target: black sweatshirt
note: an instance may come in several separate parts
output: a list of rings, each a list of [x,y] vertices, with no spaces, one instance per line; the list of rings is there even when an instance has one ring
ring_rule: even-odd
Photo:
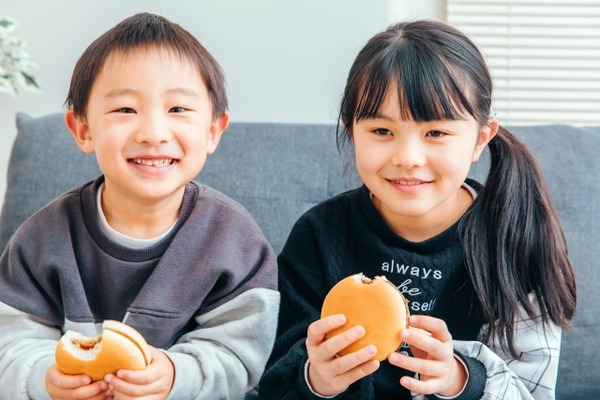
[[[304,377],[304,369],[307,359],[305,340],[308,325],[319,318],[322,301],[331,287],[348,275],[362,273],[368,277],[384,275],[400,289],[409,302],[410,314],[434,316],[445,320],[454,340],[476,340],[483,324],[480,307],[465,265],[463,252],[457,233],[458,223],[433,238],[417,243],[407,241],[391,230],[372,204],[368,190],[365,186],[335,197],[311,209],[297,221],[278,259],[279,269],[279,288],[282,298],[276,344],[260,386],[260,397],[266,399],[320,398],[310,392]],[[410,393],[399,384],[400,376],[414,374],[383,361],[375,373],[357,382],[336,398],[353,399],[410,399]],[[467,387],[458,398],[480,398],[485,382],[485,369],[479,361],[461,356],[468,366],[470,377]]]

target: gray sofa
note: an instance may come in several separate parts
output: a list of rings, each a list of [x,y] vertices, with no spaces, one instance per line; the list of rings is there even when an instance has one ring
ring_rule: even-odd
[[[342,191],[356,186],[358,182],[351,168],[347,168],[335,148],[335,125],[255,123],[233,123],[223,137],[216,153],[208,159],[206,166],[197,179],[221,191],[240,202],[252,213],[276,252],[280,250],[294,221],[310,207]],[[600,384],[600,357],[594,353],[600,345],[600,258],[598,254],[600,239],[600,224],[597,218],[600,214],[600,179],[597,174],[600,169],[600,127],[579,128],[561,125],[511,127],[513,131],[531,147],[543,167],[563,223],[578,281],[579,303],[573,329],[563,335],[558,387],[558,400],[596,399],[596,389]],[[69,188],[96,177],[99,173],[94,157],[83,155],[64,126],[61,112],[38,118],[32,118],[24,114],[17,114],[18,133],[12,150],[8,173],[7,189],[0,218],[0,252],[11,235],[25,218]],[[485,161],[473,167],[472,176],[481,179],[485,176]]]

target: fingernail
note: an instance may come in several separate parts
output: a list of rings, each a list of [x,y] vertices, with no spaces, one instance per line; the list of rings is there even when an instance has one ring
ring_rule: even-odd
[[[410,324],[413,325],[417,324],[418,322],[418,317],[413,315],[410,318]]]
[[[361,335],[360,336],[364,335],[365,332],[363,327],[359,325],[360,326],[356,326],[353,328],[353,332],[357,335]]]
[[[409,331],[408,330],[404,330],[401,335],[401,338],[404,340],[409,339],[411,335]]]
[[[367,347],[367,351],[368,355],[373,355],[377,353],[377,347],[374,345],[370,345]]]

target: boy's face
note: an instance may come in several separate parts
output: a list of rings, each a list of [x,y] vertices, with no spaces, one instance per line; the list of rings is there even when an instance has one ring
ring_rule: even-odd
[[[87,116],[79,119],[67,111],[66,120],[80,148],[87,153],[95,153],[100,167],[105,176],[105,190],[102,200],[125,201],[131,200],[143,204],[152,204],[164,201],[180,202],[186,184],[198,174],[204,165],[207,155],[213,153],[228,122],[227,113],[213,121],[211,101],[207,89],[194,65],[179,58],[169,51],[155,48],[141,48],[126,53],[111,54],[94,82],[87,105]]]

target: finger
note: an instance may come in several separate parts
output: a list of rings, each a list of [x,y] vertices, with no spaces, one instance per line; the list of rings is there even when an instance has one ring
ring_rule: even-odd
[[[168,372],[169,367],[173,368],[169,358],[167,357],[165,353],[149,345],[151,351],[152,361],[143,370],[136,370],[120,369],[114,374],[110,374],[105,377],[108,383],[115,376],[119,379],[134,385],[147,385],[160,379]]]
[[[147,385],[155,381],[159,377],[152,375],[154,374],[149,373],[148,369],[139,371],[127,370],[122,369],[117,371],[115,375],[120,379],[134,385]]]
[[[410,345],[411,349],[419,349],[428,354],[427,357],[440,360],[444,360],[453,357],[453,347],[451,341],[445,343],[432,336],[406,330],[401,335],[402,340]],[[420,353],[416,351],[413,351],[414,356]],[[425,358],[425,355],[421,354],[419,358]]]
[[[376,346],[370,345],[357,351],[335,359],[326,362],[326,364],[311,363],[309,369],[309,380],[313,388],[317,389],[320,394],[331,395],[343,392],[352,384],[358,380],[376,371],[379,367],[380,363],[376,360],[371,359],[376,353]]]
[[[423,377],[431,378],[443,375],[446,373],[447,367],[445,363],[437,360],[425,359],[413,357],[398,353],[392,353],[388,358],[390,364],[419,374]]]
[[[379,361],[375,360],[369,360],[363,363],[362,363],[347,371],[343,374],[337,376],[336,379],[340,380],[340,384],[346,387],[350,386],[353,383],[373,373],[378,369],[380,365]]]
[[[410,317],[410,326],[416,328],[422,329],[426,331],[431,333],[431,337],[432,336],[443,342],[447,342],[452,340],[452,337],[445,322],[441,319],[423,315],[416,316],[414,315]]]
[[[69,397],[71,398],[75,398],[79,400],[104,400],[112,398],[112,393],[108,390],[104,391],[102,391],[99,393],[90,397]]]
[[[331,364],[331,369],[335,375],[341,375],[362,366],[372,360],[377,352],[376,346],[372,345],[368,345],[361,349],[343,356],[336,358]],[[356,376],[356,372],[355,374],[352,376]]]
[[[413,392],[417,393],[428,394],[432,394],[437,392],[441,386],[441,381],[438,379],[432,379],[425,381],[420,380],[409,376],[405,376],[400,379],[400,384]]]
[[[87,376],[83,375],[74,375],[72,376],[64,375],[57,378],[54,382],[55,386],[65,389],[72,390],[80,387],[89,385],[91,383],[91,379]]]
[[[59,388],[64,389],[72,389],[87,385],[91,383],[91,377],[84,375],[68,375],[64,374],[58,370],[56,364],[53,364],[49,369],[48,367],[46,378],[50,384]]]
[[[330,338],[323,343],[323,347],[327,348],[336,355],[337,353],[364,336],[366,332],[363,326],[359,325],[353,326],[355,327],[350,327],[346,330]]]
[[[129,382],[123,379],[118,378],[116,375],[110,374],[105,377],[105,380],[109,383],[109,388],[116,397],[120,399],[129,399],[127,398],[142,396],[151,393],[150,388],[146,385],[141,385]]]
[[[74,388],[70,389],[61,389],[57,392],[53,393],[52,392],[53,398],[76,399],[81,400],[92,400],[105,399],[108,388],[108,384],[103,381],[98,381],[87,385]]]
[[[341,314],[335,314],[315,321],[309,325],[307,335],[307,345],[316,345],[322,342],[324,338],[326,333],[336,328],[343,326],[346,321],[345,315]]]

